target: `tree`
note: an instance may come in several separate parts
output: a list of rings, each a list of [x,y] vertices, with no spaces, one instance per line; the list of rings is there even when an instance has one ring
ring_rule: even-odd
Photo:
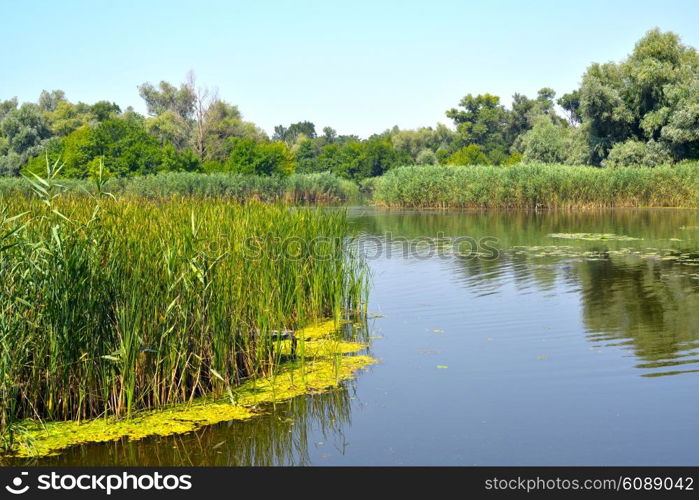
[[[415,163],[418,156],[422,151],[428,150],[434,153],[441,148],[448,150],[453,152],[458,146],[460,139],[459,135],[442,124],[438,124],[437,128],[424,127],[414,130],[400,130],[396,129],[391,132],[390,137],[393,145],[397,152],[408,154]]]
[[[438,162],[437,158],[434,152],[429,149],[423,149],[417,154],[415,163],[418,165],[436,165]]]
[[[192,160],[191,151],[178,152],[172,144],[161,145],[157,139],[147,133],[141,122],[132,119],[114,118],[99,123],[96,127],[85,125],[80,127],[49,147],[47,151],[51,157],[59,157],[64,164],[62,174],[68,177],[81,178],[87,177],[92,169],[102,160],[109,174],[119,176],[142,175],[164,171],[185,170],[199,170],[199,163]],[[44,159],[38,155],[28,165],[29,170],[42,170]]]
[[[161,81],[157,87],[147,82],[138,87],[139,95],[145,100],[149,116],[156,116],[167,111],[171,111],[184,120],[188,120],[192,118],[194,111],[196,99],[196,95],[195,90],[190,83],[182,83],[179,88],[165,81]]]
[[[59,104],[62,103],[67,102],[64,91],[59,89],[49,92],[43,89],[40,95],[38,102],[39,109],[42,111],[46,111],[48,112],[55,111]]]
[[[100,101],[92,105],[89,105],[81,102],[74,104],[66,100],[60,100],[49,109],[43,112],[44,117],[51,130],[53,135],[61,137],[65,136],[80,127],[86,125],[96,126],[98,123],[120,115],[120,109],[118,105],[104,101]]]
[[[608,156],[603,162],[603,166],[610,167],[647,166],[651,167],[664,164],[672,163],[672,158],[668,150],[661,144],[653,140],[646,142],[634,139],[630,139],[622,143],[615,144],[610,151]]]
[[[334,141],[337,136],[337,134],[336,130],[329,126],[327,126],[323,128],[323,137],[327,143],[331,143]]]
[[[483,151],[488,152],[496,150],[506,151],[509,146],[506,141],[505,133],[508,125],[506,109],[500,104],[500,97],[486,93],[475,96],[468,94],[460,101],[459,105],[462,109],[453,108],[447,111],[446,115],[453,120],[464,143],[478,145]]]
[[[636,45],[633,51],[626,60],[619,63],[594,64],[585,72],[579,94],[579,111],[586,128],[595,163],[599,163],[605,159],[616,144],[632,141],[648,142],[652,140],[659,143],[672,152],[674,158],[692,157],[699,152],[697,137],[691,132],[694,128],[693,106],[698,103],[696,95],[699,79],[699,56],[695,49],[683,45],[676,34],[655,29],[648,32]],[[630,150],[638,147],[629,145],[621,150]]]
[[[229,172],[262,175],[288,175],[294,172],[296,168],[295,158],[284,142],[264,142],[260,143],[250,139],[242,139],[236,138],[232,140],[234,146],[230,156],[225,164],[225,169]]]
[[[90,112],[98,122],[104,121],[115,117],[121,114],[121,110],[119,106],[115,103],[104,100],[102,100],[95,103],[89,107]]]
[[[219,101],[217,93],[205,87],[197,87],[194,72],[189,72],[187,86],[193,92],[194,98],[193,113],[195,122],[193,143],[194,145],[194,151],[198,154],[200,159],[204,160],[206,156],[206,145],[209,132],[213,124],[213,120],[210,119],[211,109],[213,104]],[[224,110],[230,112],[234,110]]]
[[[310,139],[304,139],[297,143],[292,150],[298,164],[297,171],[300,173],[310,173],[319,171],[318,166],[317,158],[320,153],[320,149],[317,144],[317,142]]]
[[[160,140],[161,144],[172,143],[178,149],[184,149],[192,145],[192,135],[194,128],[194,117],[198,96],[191,76],[188,81],[177,87],[165,81],[161,81],[157,87],[147,82],[139,86],[139,94],[145,101],[150,118],[146,121],[146,129]]]
[[[153,137],[157,138],[161,145],[171,144],[181,150],[187,148],[190,144],[192,128],[190,122],[185,120],[175,112],[171,110],[167,110],[155,116],[148,118],[144,123],[145,128]]]
[[[295,143],[299,138],[303,137],[311,139],[315,139],[317,136],[314,123],[307,121],[294,123],[286,127],[279,125],[274,128],[273,141],[283,141],[290,145]]]
[[[364,159],[364,149],[361,143],[357,140],[347,140],[347,141],[335,143],[324,147],[317,160],[319,171],[329,171],[339,176],[346,178],[360,178],[362,170],[362,162]]]
[[[568,121],[571,125],[576,126],[580,124],[582,120],[580,108],[580,90],[578,89],[564,95],[556,101],[564,110],[566,112]]]
[[[516,141],[517,137],[532,129],[537,121],[543,117],[555,124],[562,122],[562,119],[556,114],[554,105],[555,91],[550,88],[543,88],[539,90],[535,99],[531,99],[519,93],[514,93],[512,108],[508,115],[509,126],[506,135],[506,142],[511,145]]]
[[[567,139],[566,134],[567,130],[554,124],[551,119],[544,116],[540,116],[531,130],[527,131],[522,137],[523,151],[523,159],[529,161],[537,161],[549,163],[561,163],[565,161],[567,156]]]
[[[357,177],[362,178],[373,177],[382,175],[392,168],[411,163],[412,159],[409,155],[401,153],[395,150],[391,142],[387,137],[375,136],[363,143],[365,150],[361,162],[361,167]]]
[[[5,151],[5,157],[0,168],[4,174],[17,175],[22,166],[30,157],[38,154],[51,136],[51,132],[44,118],[38,105],[30,103],[25,103],[6,112],[0,124],[0,134],[3,138],[2,147]],[[8,104],[2,107],[11,108]]]
[[[15,110],[18,106],[18,102],[16,97],[4,101],[0,101],[0,121],[3,120],[6,115],[11,111]]]
[[[231,143],[229,139],[234,137],[251,139],[255,141],[262,142],[267,140],[266,133],[250,122],[244,121],[238,107],[221,100],[215,100],[210,104],[205,115],[204,140],[204,160],[209,161],[225,161],[231,153]]]
[[[446,163],[448,165],[489,165],[491,163],[488,157],[480,146],[476,144],[471,144],[457,151],[447,158]]]

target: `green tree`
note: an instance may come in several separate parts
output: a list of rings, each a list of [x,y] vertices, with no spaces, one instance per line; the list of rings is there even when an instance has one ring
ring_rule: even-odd
[[[436,154],[432,150],[428,149],[423,149],[417,154],[415,162],[418,165],[436,165],[438,162]]]
[[[315,139],[317,136],[314,123],[307,121],[302,121],[300,122],[294,123],[286,127],[279,125],[274,128],[274,134],[271,140],[278,141],[283,141],[290,145],[295,143],[302,136],[309,139]]]
[[[31,103],[25,103],[20,106],[16,107],[16,100],[12,100],[10,105],[6,104],[2,106],[7,109],[0,123],[0,134],[3,138],[1,146],[5,153],[0,163],[0,173],[7,175],[17,175],[27,159],[39,153],[47,143],[51,135],[50,129],[44,118],[38,105]],[[12,102],[15,107],[11,107]]]
[[[522,140],[523,159],[529,161],[537,161],[551,163],[561,163],[565,161],[567,156],[567,130],[554,124],[548,117],[540,116],[534,125],[532,129],[524,133]]]
[[[80,127],[49,147],[47,151],[51,157],[60,157],[64,165],[62,174],[68,177],[85,178],[101,159],[110,174],[118,176],[143,175],[164,171],[185,170],[199,170],[199,163],[192,160],[191,151],[178,152],[171,144],[161,145],[156,138],[147,133],[139,121],[119,118],[113,118],[100,123],[95,127],[85,125]],[[42,170],[44,158],[37,156],[28,165],[29,170]]]
[[[550,88],[543,88],[539,90],[535,99],[531,99],[519,93],[514,93],[512,108],[508,115],[509,126],[506,135],[506,140],[508,144],[513,144],[519,136],[532,129],[537,122],[543,117],[555,124],[560,124],[563,120],[556,114],[554,101],[555,95],[555,91]]]
[[[569,93],[563,95],[557,102],[566,113],[568,120],[571,125],[576,126],[580,124],[582,120],[580,108],[580,90],[577,89]]]
[[[697,117],[694,113],[694,106],[699,103],[696,93],[699,83],[699,56],[695,49],[683,45],[676,34],[655,29],[648,32],[636,45],[633,51],[626,60],[619,63],[593,64],[584,75],[579,94],[580,103],[579,110],[586,128],[594,162],[599,163],[604,160],[616,144],[631,141],[648,142],[652,140],[661,143],[672,152],[674,159],[693,157],[697,152],[697,136],[694,132]],[[620,150],[631,150],[635,145]]]
[[[470,94],[466,95],[459,103],[461,109],[453,108],[447,111],[446,115],[453,120],[464,144],[477,144],[484,152],[490,152],[496,150],[505,151],[510,147],[505,138],[508,125],[508,113],[500,102],[500,97],[486,93],[481,95],[474,96]]]
[[[205,116],[204,133],[204,161],[226,161],[232,150],[230,139],[235,137],[249,139],[260,142],[268,140],[266,134],[251,122],[244,121],[238,107],[221,100],[215,100],[207,109]]]
[[[624,142],[615,144],[610,151],[608,156],[602,163],[603,166],[610,167],[647,166],[651,167],[659,165],[672,163],[672,157],[667,149],[664,145],[653,140],[646,142],[634,139],[630,139]]]
[[[491,164],[489,158],[480,146],[476,144],[470,144],[460,149],[447,158],[445,163],[448,165],[487,165]]]
[[[296,171],[296,163],[293,155],[284,142],[259,142],[249,139],[234,138],[232,141],[234,145],[231,154],[225,164],[225,169],[230,172],[263,175],[279,175],[286,176]]]
[[[194,112],[196,97],[196,91],[190,83],[183,83],[177,87],[165,81],[161,81],[157,87],[147,82],[138,87],[139,94],[145,101],[149,115],[156,116],[169,111],[174,113],[181,118],[185,120],[192,119]]]

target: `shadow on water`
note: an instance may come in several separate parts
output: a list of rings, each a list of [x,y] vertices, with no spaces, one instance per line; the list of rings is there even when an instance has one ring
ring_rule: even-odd
[[[182,435],[163,437],[154,437],[136,441],[123,440],[110,443],[78,446],[56,456],[40,459],[8,460],[7,465],[77,466],[89,464],[93,465],[146,466],[188,465],[195,466],[245,466],[310,465],[309,446],[315,446],[309,436],[321,435],[327,441],[338,447],[343,447],[343,430],[350,425],[350,401],[353,383],[349,382],[334,391],[301,397],[261,409],[260,416],[247,421],[228,422],[203,428],[198,431]]]

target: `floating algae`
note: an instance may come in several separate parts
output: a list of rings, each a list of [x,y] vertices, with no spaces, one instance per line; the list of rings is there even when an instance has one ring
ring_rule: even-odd
[[[510,250],[505,250],[503,254],[510,254],[512,258],[519,261],[523,259],[534,259],[557,258],[572,260],[597,261],[618,258],[652,261],[663,261],[678,264],[684,266],[699,266],[699,251],[676,248],[655,248],[651,247],[639,248],[624,247],[620,248],[593,248],[589,249],[564,245],[549,245],[547,246],[513,246]],[[538,264],[529,264],[536,267]]]
[[[564,239],[582,240],[589,241],[638,241],[642,239],[629,236],[610,233],[553,233],[548,235],[549,238]]]
[[[352,378],[356,371],[376,362],[373,358],[365,355],[346,356],[366,348],[366,344],[338,339],[334,334],[338,330],[334,321],[325,321],[303,329],[296,333],[299,343],[297,354],[305,358],[305,362],[295,361],[283,364],[273,376],[252,379],[233,389],[228,400],[201,398],[190,404],[177,405],[165,409],[139,412],[129,419],[103,418],[79,422],[73,421],[40,422],[26,421],[22,423],[23,431],[16,436],[17,441],[9,455],[17,457],[33,457],[55,455],[66,448],[82,444],[116,441],[124,438],[136,440],[151,436],[166,436],[194,431],[202,427],[232,420],[246,420],[254,417],[261,412],[260,406],[289,399],[306,394],[323,392],[338,386],[342,381]],[[291,352],[291,341],[282,341],[282,355]]]

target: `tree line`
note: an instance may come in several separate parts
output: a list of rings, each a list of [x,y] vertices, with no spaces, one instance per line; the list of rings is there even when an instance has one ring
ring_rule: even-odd
[[[43,169],[46,155],[61,160],[65,177],[85,178],[101,166],[113,176],[126,176],[176,171],[245,173],[265,175],[287,175],[293,173],[331,172],[344,178],[359,179],[378,176],[395,167],[406,165],[511,165],[524,161],[603,166],[652,166],[699,159],[699,55],[694,48],[684,45],[677,34],[652,29],[639,42],[624,61],[590,65],[583,75],[579,88],[556,99],[554,89],[543,88],[533,97],[515,93],[509,108],[494,94],[465,95],[455,107],[445,112],[454,127],[442,124],[410,130],[390,129],[363,139],[353,135],[340,135],[329,125],[318,131],[314,122],[304,121],[275,127],[272,137],[253,123],[244,120],[239,109],[197,83],[192,73],[179,86],[163,81],[158,84],[145,83],[137,87],[147,109],[146,116],[104,100],[93,104],[70,102],[62,90],[43,91],[36,102],[18,103],[16,98],[0,101],[0,175],[18,176],[23,170]]]

